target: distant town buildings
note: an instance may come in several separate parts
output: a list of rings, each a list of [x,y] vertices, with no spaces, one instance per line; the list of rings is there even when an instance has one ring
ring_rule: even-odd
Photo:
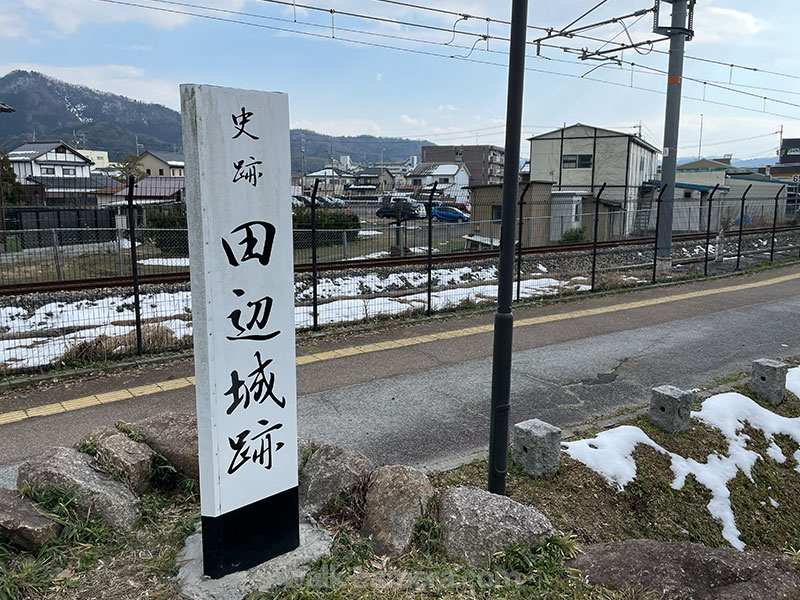
[[[486,145],[453,145],[449,146],[421,146],[422,163],[462,163],[466,166],[470,176],[469,186],[488,185],[502,183],[504,167],[504,149],[496,146]]]
[[[151,151],[145,151],[141,156],[140,166],[148,176],[184,177],[185,162],[184,154],[173,152]]]

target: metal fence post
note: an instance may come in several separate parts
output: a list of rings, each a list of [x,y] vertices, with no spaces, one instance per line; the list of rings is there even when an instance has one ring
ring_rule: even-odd
[[[596,266],[597,260],[598,238],[599,214],[600,199],[606,187],[606,183],[603,183],[598,193],[595,198],[595,205],[593,229],[593,242],[592,259],[591,282],[591,291],[595,292],[596,276]]]
[[[717,183],[711,192],[708,199],[707,214],[707,224],[705,246],[704,271],[704,276],[708,276],[708,261],[709,255],[710,233],[712,213],[712,205],[714,196],[720,186]]]
[[[432,250],[433,238],[432,234],[433,230],[433,198],[435,194],[438,182],[434,182],[433,187],[429,196],[427,204],[428,236],[427,269],[427,316],[431,316],[432,312]]]
[[[128,209],[128,221],[131,251],[131,268],[133,284],[136,334],[137,355],[142,355],[142,334],[141,309],[139,283],[136,244],[136,211],[133,201],[135,177],[130,175],[128,181],[127,205]]]
[[[657,271],[658,253],[659,230],[661,213],[660,209],[662,197],[668,186],[664,183],[659,193],[657,200],[656,225],[654,241],[654,254],[652,272],[652,284],[654,285],[656,282]],[[649,214],[648,219],[649,221]]]
[[[779,201],[780,195],[786,187],[784,184],[779,190],[775,197],[773,220],[771,243],[770,258],[770,262],[774,262],[775,240],[776,232]]]
[[[347,235],[348,231],[343,229],[342,234],[342,238],[343,260],[348,260],[348,242]]]
[[[751,183],[746,189],[742,196],[741,203],[739,223],[738,239],[737,250],[736,271],[740,270],[741,247],[742,243],[746,196],[752,187]]]
[[[117,258],[117,267],[118,275],[121,276],[123,275],[123,267],[122,244],[122,239],[121,230],[117,227],[115,230],[115,235]]]
[[[523,190],[519,200],[519,218],[517,244],[517,278],[516,301],[519,302],[521,297],[521,282],[522,260],[522,244],[523,222],[523,214],[524,198],[532,183],[528,182]]]
[[[59,239],[58,230],[54,229],[52,231],[52,244],[57,280],[63,280],[63,271],[60,254],[59,245]]]
[[[316,179],[314,185],[311,198],[311,228],[312,260],[312,318],[313,322],[312,329],[316,331],[319,327],[318,322],[318,292],[317,269],[317,238],[316,215],[316,200],[319,182],[319,179]]]

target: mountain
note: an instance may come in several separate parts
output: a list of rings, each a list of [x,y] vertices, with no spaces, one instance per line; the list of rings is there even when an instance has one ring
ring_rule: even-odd
[[[148,149],[172,151],[181,146],[181,126],[179,113],[161,105],[144,103],[121,96],[70,84],[35,72],[13,71],[0,79],[0,98],[15,109],[16,113],[4,114],[0,120],[0,148],[10,150],[30,140],[33,134],[40,140],[59,139],[71,144],[82,138],[86,140],[86,149],[108,150],[111,161],[136,151],[136,134],[140,135],[138,142]]]
[[[180,113],[158,104],[149,104],[118,95],[64,82],[39,73],[17,70],[0,78],[0,100],[15,108],[17,112],[0,115],[0,149],[9,151],[30,140],[34,134],[38,140],[62,140],[72,145],[95,150],[107,150],[112,161],[135,152],[137,140],[143,150],[177,151],[182,147]],[[304,149],[306,172],[320,168],[333,157],[348,155],[356,162],[367,163],[381,160],[398,161],[421,153],[420,147],[431,142],[361,135],[352,137],[330,136],[307,130],[291,130],[290,135],[293,172],[302,170],[302,149]]]

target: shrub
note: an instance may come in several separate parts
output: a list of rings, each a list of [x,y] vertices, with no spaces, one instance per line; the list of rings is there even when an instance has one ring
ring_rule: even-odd
[[[583,227],[566,230],[562,235],[560,240],[560,244],[570,244],[581,243],[586,241],[586,230],[585,226],[581,226]]]
[[[148,215],[148,223],[147,227],[150,240],[164,255],[179,256],[183,257],[188,256],[188,243],[187,220],[185,212],[172,211],[174,212],[155,212]]]
[[[322,209],[316,209],[317,246],[328,246],[342,244],[342,230],[346,231],[347,242],[357,241],[360,228],[360,219],[356,214]],[[294,242],[294,248],[306,248],[311,247],[311,208],[303,207],[295,210],[293,214]]]

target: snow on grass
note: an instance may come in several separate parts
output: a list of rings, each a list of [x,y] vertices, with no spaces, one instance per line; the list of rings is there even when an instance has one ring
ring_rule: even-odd
[[[188,267],[190,263],[188,256],[184,258],[181,257],[177,258],[155,258],[139,260],[139,264],[147,266],[183,267]]]
[[[638,444],[646,445],[671,458],[671,469],[675,477],[671,485],[672,489],[682,489],[689,475],[693,475],[696,481],[710,490],[712,497],[707,507],[711,515],[722,523],[722,536],[735,548],[742,551],[745,547],[735,521],[728,484],[741,472],[751,479],[752,468],[761,457],[757,452],[746,448],[750,437],[742,432],[746,424],[762,432],[769,446],[766,454],[781,464],[787,459],[776,442],[776,435],[786,435],[800,445],[800,418],[788,418],[775,414],[744,395],[732,392],[713,396],[704,401],[700,411],[692,413],[692,417],[721,431],[728,441],[728,453],[725,457],[717,453],[710,454],[704,463],[669,452],[652,440],[641,429],[631,426],[623,426],[605,431],[592,438],[562,444],[566,454],[600,474],[620,491],[636,477],[636,466],[632,453]],[[789,370],[790,391],[796,394],[800,389],[800,367]],[[800,448],[793,456],[798,465],[795,469],[800,473]]]
[[[379,235],[382,235],[383,232],[379,231],[371,230],[360,230],[358,234],[361,237],[367,237]]]

